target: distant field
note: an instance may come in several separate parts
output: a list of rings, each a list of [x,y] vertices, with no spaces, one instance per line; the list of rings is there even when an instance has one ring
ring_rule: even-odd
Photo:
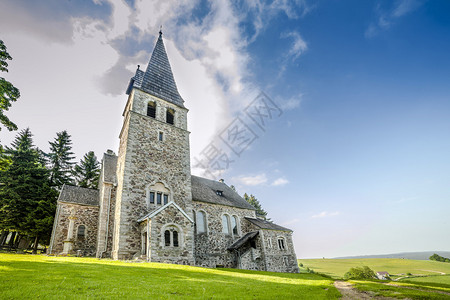
[[[341,295],[333,285],[333,280],[314,274],[291,274],[224,269],[210,269],[178,265],[151,263],[135,263],[87,258],[51,257],[39,255],[0,254],[0,299],[29,299],[33,298],[58,299],[112,298],[131,299],[292,299],[338,299]]]
[[[359,266],[368,266],[376,272],[381,271],[385,271],[391,274],[402,274],[411,273],[414,275],[437,275],[439,271],[450,275],[450,263],[445,263],[433,261],[414,260],[404,259],[386,259],[374,258],[372,259],[300,259],[298,263],[303,263],[304,267],[308,267],[316,272],[322,273],[330,276],[334,278],[342,278],[347,271],[352,267]]]
[[[408,278],[404,280],[401,281],[404,282],[409,282],[418,283],[416,282],[425,283],[434,283],[445,284],[449,286],[450,288],[450,275],[434,275],[436,276],[418,277],[412,278]]]

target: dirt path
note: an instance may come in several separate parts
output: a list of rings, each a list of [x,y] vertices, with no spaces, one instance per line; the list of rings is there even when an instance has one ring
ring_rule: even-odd
[[[342,295],[342,300],[350,300],[371,299],[376,299],[385,300],[396,299],[394,298],[383,297],[377,296],[372,296],[369,294],[358,290],[353,287],[351,283],[343,281],[334,281],[334,285],[339,291]]]

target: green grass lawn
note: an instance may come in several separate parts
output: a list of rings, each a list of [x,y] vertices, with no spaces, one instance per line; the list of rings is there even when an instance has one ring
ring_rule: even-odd
[[[401,281],[401,282],[424,283],[435,283],[439,284],[448,285],[450,288],[450,275],[430,275],[432,276],[420,277],[406,278],[402,280]]]
[[[304,267],[308,267],[316,272],[322,273],[330,276],[334,278],[342,278],[344,275],[351,267],[362,266],[366,265],[376,272],[381,271],[386,271],[391,274],[402,274],[411,273],[414,275],[433,275],[440,274],[436,272],[443,272],[450,275],[450,263],[445,263],[433,261],[401,259],[386,259],[375,258],[371,259],[302,259],[298,262],[303,263]]]
[[[315,274],[291,274],[249,271],[230,269],[209,269],[187,266],[152,263],[133,263],[120,261],[100,260],[94,258],[52,257],[36,255],[0,254],[0,299],[52,298],[56,299],[69,298],[117,298],[142,299],[194,299],[204,298],[225,299],[274,299],[278,298],[289,299],[338,299],[341,294],[332,286],[334,281]]]
[[[350,280],[358,290],[364,291],[373,296],[380,296],[404,299],[404,298],[421,300],[426,299],[450,299],[450,285],[444,285],[428,284],[414,283],[414,284],[399,282],[373,281],[360,281]]]

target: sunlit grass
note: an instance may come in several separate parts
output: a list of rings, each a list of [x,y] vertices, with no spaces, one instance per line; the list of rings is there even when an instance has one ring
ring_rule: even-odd
[[[56,257],[8,254],[0,254],[0,299],[49,298],[98,298],[159,299],[185,298],[260,299],[291,298],[310,299],[335,299],[339,297],[338,291],[332,286],[333,281],[315,274],[291,274],[249,271],[230,269],[209,269],[178,265],[151,263],[135,263],[119,261],[103,260],[91,258]]]

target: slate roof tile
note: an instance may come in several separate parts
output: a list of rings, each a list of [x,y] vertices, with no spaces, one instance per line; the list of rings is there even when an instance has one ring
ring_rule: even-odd
[[[93,206],[99,206],[99,191],[96,189],[91,189],[68,185],[63,185],[63,186],[58,199],[58,202],[72,203],[77,204]]]
[[[262,229],[276,230],[283,231],[293,231],[289,229],[278,225],[274,223],[261,219],[258,218],[258,219],[246,217],[244,218],[247,220],[258,227]]]
[[[171,68],[162,37],[162,31],[160,34],[145,72],[138,69],[135,75],[131,80],[126,93],[130,94],[132,87],[138,88],[148,93],[172,103],[181,107],[184,107],[184,101],[180,95],[177,88]]]
[[[225,183],[196,176],[192,175],[191,177],[192,191],[192,197],[194,201],[197,201],[222,205],[254,210],[256,209],[246,201],[228,186]],[[222,196],[217,195],[216,191],[222,191]]]

